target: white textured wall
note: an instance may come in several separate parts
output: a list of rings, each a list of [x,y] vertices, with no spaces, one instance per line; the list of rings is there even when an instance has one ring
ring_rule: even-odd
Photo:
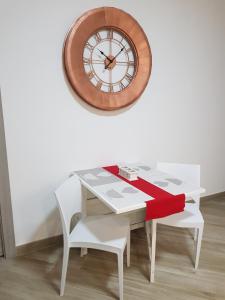
[[[55,202],[51,195],[54,188],[71,170],[102,165],[118,161],[153,161],[158,160],[195,163],[200,163],[202,168],[202,186],[206,187],[208,194],[225,191],[225,144],[224,140],[225,134],[224,114],[225,110],[225,61],[224,57],[225,49],[225,6],[223,0],[126,0],[108,1],[86,0],[82,1],[68,0],[19,0],[0,0],[0,81],[4,112],[16,241],[17,245],[57,234],[59,229],[58,218],[55,209]],[[86,105],[71,94],[64,77],[62,65],[62,47],[65,35],[71,24],[82,12],[98,6],[117,6],[132,14],[140,23],[148,36],[153,56],[153,67],[150,83],[141,98],[131,108],[113,113],[101,112]]]

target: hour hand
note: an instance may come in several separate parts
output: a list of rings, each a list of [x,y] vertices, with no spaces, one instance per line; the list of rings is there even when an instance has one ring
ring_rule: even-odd
[[[104,52],[99,49],[98,49],[101,54],[107,58],[107,61],[108,59],[111,64],[112,61],[109,57],[104,54]]]

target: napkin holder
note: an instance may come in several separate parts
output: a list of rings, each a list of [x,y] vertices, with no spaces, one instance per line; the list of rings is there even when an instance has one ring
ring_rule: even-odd
[[[119,166],[119,175],[130,181],[133,181],[138,179],[138,174],[137,170],[134,169],[126,166]]]

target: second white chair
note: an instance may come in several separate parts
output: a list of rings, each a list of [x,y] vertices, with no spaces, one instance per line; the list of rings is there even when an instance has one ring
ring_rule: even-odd
[[[196,242],[195,249],[196,253],[195,258],[195,269],[199,268],[198,267],[201,245],[203,231],[204,225],[204,220],[201,213],[199,209],[199,205],[200,195],[193,195],[192,199],[194,200],[194,203],[186,203],[185,208],[183,212],[178,213],[162,218],[152,220],[151,229],[151,243],[150,240],[150,233],[149,222],[146,223],[146,229],[147,237],[149,252],[149,257],[151,261],[150,270],[150,281],[154,283],[155,263],[156,239],[156,234],[157,224],[161,224],[171,226],[186,228],[193,228],[195,231],[195,238]],[[163,163],[157,163],[157,169],[164,172],[174,176],[186,182],[191,183],[196,186],[200,187],[200,165],[185,164]]]
[[[111,252],[117,254],[118,260],[119,286],[119,292],[120,300],[123,300],[123,256],[124,250],[127,244],[127,265],[130,266],[130,230],[129,221],[127,218],[118,216],[112,214],[110,215],[81,217],[71,232],[70,228],[72,216],[77,213],[80,214],[82,210],[81,186],[79,180],[76,175],[74,175],[66,180],[55,192],[62,222],[64,243],[63,260],[60,293],[61,297],[64,293],[67,269],[68,265],[69,253],[71,247],[92,248]]]

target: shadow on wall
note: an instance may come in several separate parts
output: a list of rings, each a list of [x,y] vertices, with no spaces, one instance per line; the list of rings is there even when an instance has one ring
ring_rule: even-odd
[[[48,201],[50,201],[55,204],[55,206],[48,215],[45,219],[43,223],[38,227],[32,237],[32,242],[38,241],[43,239],[47,239],[53,237],[58,236],[62,234],[62,228],[61,224],[60,215],[57,207],[57,203],[55,198],[53,192],[49,195],[48,196]],[[43,234],[44,232],[46,237],[42,238],[39,237],[43,236]]]

